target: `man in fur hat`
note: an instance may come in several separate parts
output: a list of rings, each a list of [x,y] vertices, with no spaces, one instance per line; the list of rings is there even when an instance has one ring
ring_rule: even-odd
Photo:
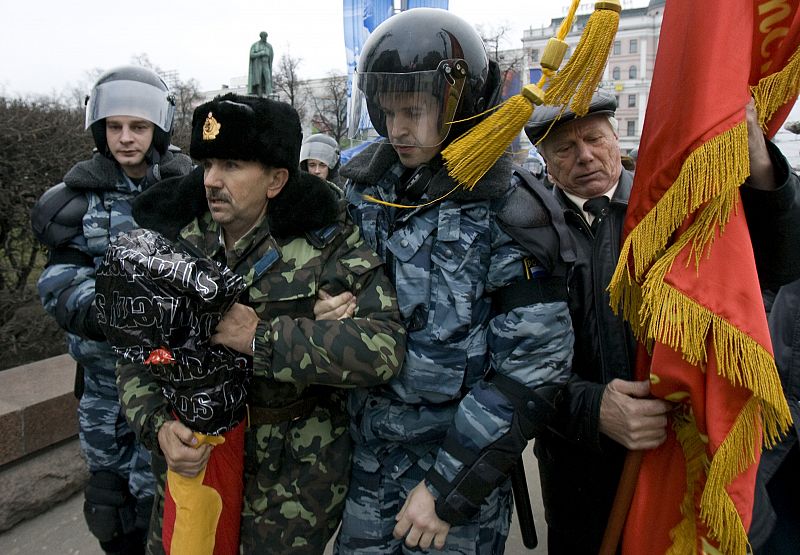
[[[394,376],[402,363],[405,340],[392,287],[377,256],[364,244],[336,192],[323,180],[299,170],[301,133],[298,115],[289,105],[272,100],[228,94],[198,107],[194,112],[190,153],[202,166],[185,178],[158,184],[134,206],[134,216],[143,227],[153,228],[188,249],[220,261],[244,277],[249,287],[221,320],[212,341],[253,356],[254,373],[248,397],[249,425],[245,439],[244,504],[242,510],[241,541],[245,553],[321,553],[339,522],[348,486],[350,449],[344,387],[379,385]],[[194,445],[192,431],[171,417],[163,397],[140,366],[122,364],[117,371],[126,414],[142,442],[154,452],[154,467],[163,474],[166,467],[184,476],[195,476],[204,469],[212,447]],[[352,319],[315,321],[313,309],[317,295],[332,295],[351,290],[357,299]],[[160,553],[159,525],[153,524],[149,549]],[[163,512],[163,492],[159,491],[159,513]]]

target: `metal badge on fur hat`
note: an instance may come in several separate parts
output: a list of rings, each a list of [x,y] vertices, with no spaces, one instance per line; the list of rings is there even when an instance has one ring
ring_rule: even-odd
[[[219,134],[220,126],[219,122],[214,118],[212,112],[209,112],[206,118],[206,120],[203,126],[203,140],[214,140],[217,136]]]
[[[302,134],[298,114],[289,104],[269,99],[228,93],[199,106],[193,114],[190,153],[193,158],[201,160],[210,158],[257,161],[270,168],[287,168],[292,175],[298,171]]]

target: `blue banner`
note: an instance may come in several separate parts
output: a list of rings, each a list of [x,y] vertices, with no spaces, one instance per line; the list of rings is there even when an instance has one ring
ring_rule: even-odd
[[[381,23],[393,14],[393,0],[343,0],[344,35],[348,73],[347,96],[351,97],[352,77],[357,65],[360,53],[370,33]],[[369,127],[370,123],[366,113],[362,113],[359,128]]]
[[[379,25],[394,13],[394,0],[343,0],[343,14],[344,34],[348,73],[348,98],[351,94],[352,76],[357,66],[359,55],[370,33]],[[403,0],[401,9],[410,9],[420,7],[427,7],[448,9],[450,0]],[[360,127],[362,128],[371,126],[366,113],[362,113]]]
[[[418,8],[421,7],[438,8],[447,10],[449,7],[449,0],[407,0],[406,4],[408,9]]]
[[[369,34],[381,23],[393,13],[393,0],[343,0],[344,36],[348,70],[348,75],[351,76],[356,66],[359,54]]]
[[[520,72],[516,70],[508,70],[504,72],[503,78],[503,82],[501,90],[501,98],[505,100],[516,94],[520,93],[522,84]]]
[[[529,68],[529,83],[534,84],[538,83],[542,76],[542,70],[539,68]]]

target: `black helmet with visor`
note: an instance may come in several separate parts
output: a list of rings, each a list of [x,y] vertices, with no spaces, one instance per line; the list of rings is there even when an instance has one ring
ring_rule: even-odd
[[[469,23],[445,10],[430,8],[415,8],[390,17],[375,29],[364,45],[355,71],[348,117],[349,137],[356,140],[368,138],[365,111],[378,135],[391,138],[392,144],[427,147],[445,144],[475,124],[476,119],[459,125],[452,123],[484,111],[495,103],[499,95],[499,72],[496,65],[489,62],[483,41]]]

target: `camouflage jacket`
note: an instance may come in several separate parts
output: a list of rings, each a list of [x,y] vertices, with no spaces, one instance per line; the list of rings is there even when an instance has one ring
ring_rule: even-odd
[[[121,233],[135,228],[136,224],[131,214],[131,203],[140,192],[140,187],[124,175],[116,162],[96,153],[91,159],[76,164],[65,176],[64,182],[71,189],[84,192],[88,202],[88,207],[82,221],[82,231],[58,249],[85,254],[74,258],[76,263],[57,263],[46,266],[39,279],[38,288],[45,310],[56,319],[60,326],[67,331],[69,350],[73,357],[87,367],[102,368],[113,372],[117,356],[106,342],[93,340],[85,336],[83,320],[91,313],[90,309],[95,297],[95,271],[102,259],[108,246]],[[191,169],[191,161],[187,155],[167,151],[158,165],[162,177],[186,175]]]
[[[249,287],[239,301],[253,308],[262,320],[257,327],[253,377],[247,402],[260,407],[282,407],[305,395],[330,395],[333,387],[371,386],[388,381],[401,368],[406,338],[399,317],[394,291],[383,271],[383,263],[362,240],[358,230],[348,218],[343,200],[323,181],[302,172],[298,182],[290,181],[279,196],[269,203],[267,217],[237,242],[226,255],[219,228],[208,212],[202,184],[202,168],[185,178],[161,183],[137,200],[133,215],[142,226],[154,229],[190,249],[217,259],[244,277]],[[118,377],[122,403],[132,427],[146,447],[158,451],[157,431],[168,416],[166,401],[148,371],[134,364],[119,364]],[[335,321],[314,321],[313,308],[320,288],[334,295],[347,290],[358,296],[355,318]],[[180,228],[188,212],[192,221]]]
[[[450,481],[462,469],[462,463],[439,448],[445,435],[454,436],[463,448],[475,454],[508,433],[514,408],[509,399],[483,377],[491,369],[529,387],[566,382],[572,353],[573,337],[566,302],[557,302],[516,308],[505,314],[493,311],[491,295],[508,284],[541,273],[535,261],[499,227],[496,215],[513,189],[511,165],[501,159],[472,190],[453,191],[455,184],[442,168],[435,173],[415,206],[447,195],[443,201],[418,209],[396,209],[364,200],[364,194],[396,203],[398,186],[405,169],[388,143],[377,143],[355,157],[342,171],[349,180],[345,190],[353,215],[366,240],[387,263],[408,334],[406,358],[401,372],[386,385],[352,394],[350,403],[355,441],[368,448],[359,450],[353,463],[370,472],[382,466],[397,477],[423,456],[435,460],[434,470]]]

